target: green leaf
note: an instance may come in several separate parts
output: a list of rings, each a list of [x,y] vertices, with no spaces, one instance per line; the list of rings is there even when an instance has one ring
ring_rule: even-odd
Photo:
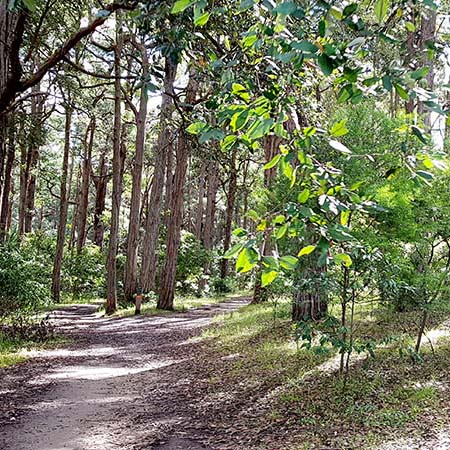
[[[418,127],[414,125],[410,127],[412,132],[422,143],[427,144],[429,143],[428,140],[423,133],[423,130],[422,130]]]
[[[193,3],[192,0],[177,0],[172,8],[171,12],[172,14],[176,14],[182,12],[186,9]]]
[[[295,269],[299,259],[293,256],[288,255],[286,256],[282,256],[279,261],[280,262],[280,266],[287,270],[293,270]]]
[[[258,120],[248,129],[247,134],[249,139],[252,140],[256,140],[268,134],[270,130],[273,123],[273,119],[268,119]]]
[[[278,228],[276,232],[276,236],[275,236],[277,240],[283,238],[286,233],[288,229],[289,226],[287,222],[286,224],[285,224]]]
[[[230,259],[234,257],[240,252],[244,245],[243,243],[238,243],[234,245],[223,255],[224,260],[225,259]]]
[[[247,217],[251,219],[255,222],[259,222],[260,220],[260,218],[258,214],[255,210],[252,209],[247,212]]]
[[[249,117],[249,112],[248,110],[244,110],[244,111],[234,114],[232,118],[231,117],[230,125],[233,131],[235,132],[241,129],[245,126],[248,121]]]
[[[36,0],[22,0],[23,2],[23,3],[30,12],[34,12],[36,9]],[[110,11],[107,11],[108,14],[107,15],[111,14]]]
[[[250,94],[248,93],[246,88],[242,85],[238,83],[233,83],[232,86],[232,93],[243,99],[246,102],[250,100]]]
[[[324,75],[329,76],[333,71],[334,67],[333,60],[328,56],[324,54],[320,54],[318,58],[318,63],[320,68],[324,74]]]
[[[424,179],[429,180],[433,179],[433,174],[429,172],[420,170],[416,171],[416,173],[419,177],[420,177]]]
[[[409,100],[409,96],[407,91],[400,85],[396,83],[394,83],[394,87],[399,96],[404,100],[407,101]]]
[[[207,126],[207,124],[203,122],[200,121],[198,122],[193,123],[186,128],[186,130],[188,133],[196,135],[203,131]]]
[[[235,135],[227,135],[223,140],[221,144],[221,149],[224,151],[228,150],[234,145],[237,140],[237,136]]]
[[[333,125],[330,131],[331,136],[337,137],[345,135],[349,132],[348,128],[346,126],[347,120],[345,119],[338,122]]]
[[[316,246],[314,245],[308,245],[300,250],[298,254],[299,257],[311,254],[316,248]]]
[[[416,31],[416,25],[415,27],[414,23],[408,21],[408,22],[405,23],[405,26],[407,30],[408,31],[412,33]]]
[[[332,238],[336,241],[348,241],[353,239],[353,236],[349,233],[348,232],[346,227],[340,225],[336,225],[333,227],[328,229],[328,232]]]
[[[236,271],[239,273],[244,273],[249,271],[253,269],[257,265],[259,258],[259,254],[255,249],[246,247],[239,253],[236,263]]]
[[[291,182],[294,176],[294,170],[292,166],[285,156],[281,160],[281,168],[284,175],[285,175]]]
[[[418,80],[425,77],[429,72],[430,71],[430,67],[423,67],[421,68],[416,70],[410,73],[411,78],[415,80]]]
[[[270,271],[263,271],[261,275],[261,286],[264,287],[268,286],[270,284],[277,278],[278,274],[278,272],[273,270],[268,270]]]
[[[346,226],[348,225],[349,217],[350,219],[351,210],[346,210],[341,212],[340,221],[341,225]]]
[[[210,17],[210,13],[206,12],[194,19],[194,25],[199,26],[204,26],[208,21]]]
[[[238,229],[233,230],[233,235],[238,237],[242,237],[247,235],[247,231],[245,229],[241,228],[236,228]]]
[[[276,166],[282,156],[283,155],[280,154],[273,156],[272,160],[267,163],[263,166],[263,170],[267,170],[272,168]]]
[[[309,198],[310,197],[310,193],[309,189],[305,189],[298,195],[297,199],[299,203],[306,203],[306,202]]]
[[[378,23],[382,23],[386,15],[389,8],[390,0],[377,0],[375,4],[375,8],[374,9],[376,18],[378,22]]]
[[[341,254],[335,254],[333,258],[336,263],[345,265],[346,267],[350,267],[352,264],[352,260],[350,256],[347,254],[343,253]]]
[[[275,8],[273,10],[274,13],[277,13],[283,16],[291,15],[295,13],[297,11],[298,7],[296,3],[292,1],[284,1],[284,2],[280,4]]]
[[[291,43],[291,47],[300,51],[310,53],[316,53],[319,49],[317,46],[310,42],[306,40],[303,40],[299,42],[295,42]]]
[[[342,153],[347,154],[352,154],[351,150],[350,150],[343,144],[335,140],[329,140],[329,145],[336,150]]]

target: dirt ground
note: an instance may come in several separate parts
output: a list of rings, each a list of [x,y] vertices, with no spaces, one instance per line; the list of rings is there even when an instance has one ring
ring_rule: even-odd
[[[96,307],[88,305],[74,306],[54,313],[53,318],[61,332],[70,339],[70,344],[63,348],[37,352],[31,360],[16,367],[0,371],[0,450],[70,450],[157,449],[178,449],[193,450],[209,448],[201,443],[210,431],[192,415],[192,399],[189,393],[193,384],[201,391],[201,384],[206,382],[199,346],[192,338],[199,334],[215,315],[231,311],[245,304],[249,300],[241,298],[188,312],[151,317],[99,318],[95,315]]]

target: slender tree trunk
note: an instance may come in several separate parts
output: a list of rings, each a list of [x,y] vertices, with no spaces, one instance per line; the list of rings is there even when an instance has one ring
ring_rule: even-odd
[[[121,133],[122,129],[121,122],[121,104],[122,100],[120,79],[121,73],[120,65],[123,43],[123,39],[121,29],[120,17],[118,15],[116,25],[116,44],[114,50],[115,95],[114,102],[114,121],[113,144],[113,169],[112,208],[110,232],[107,260],[107,287],[106,312],[108,315],[114,313],[117,308],[117,270],[116,261],[118,249],[119,233],[120,208],[122,195],[123,161],[121,141]]]
[[[7,225],[10,208],[10,198],[12,183],[12,179],[15,155],[15,125],[13,117],[12,115],[10,119],[8,143],[3,187],[1,200],[0,221],[0,241],[3,239],[8,231]]]
[[[157,305],[160,309],[172,310],[173,308],[178,253],[183,212],[183,195],[189,156],[188,139],[185,129],[180,129],[179,134],[176,151],[176,164],[174,176],[173,189],[171,197],[170,212],[168,224],[166,243],[166,254],[164,267],[161,274],[161,280],[158,300]],[[192,106],[198,90],[195,71],[191,70],[187,87],[185,103]]]
[[[131,300],[137,289],[137,262],[139,238],[140,220],[140,214],[142,191],[142,175],[145,145],[145,135],[147,112],[147,99],[146,88],[145,83],[141,89],[139,110],[136,119],[136,130],[135,155],[133,163],[132,176],[132,188],[129,223],[127,246],[126,256],[127,256],[125,271],[124,288],[125,300]],[[148,75],[148,61],[146,48],[142,44],[141,51],[143,77],[144,81]]]
[[[224,253],[229,250],[231,241],[233,218],[237,186],[237,179],[238,175],[236,165],[236,148],[233,147],[230,164],[230,173],[229,186],[227,196],[227,206],[226,210],[224,231],[223,250]],[[223,281],[228,276],[228,259],[222,258],[220,265],[220,276]]]
[[[205,189],[206,175],[205,170],[208,164],[203,163],[201,168],[201,172],[199,177],[198,190],[198,198],[196,215],[195,224],[195,234],[198,240],[202,240],[202,232],[204,227],[204,223],[203,219],[204,215],[204,201]]]
[[[34,211],[37,177],[37,173],[40,149],[42,138],[42,119],[43,105],[42,100],[37,96],[33,96],[31,104],[31,110],[33,123],[32,132],[32,142],[30,146],[27,162],[28,168],[27,172],[28,176],[26,187],[25,211],[24,224],[24,232],[28,233],[32,231],[32,221],[35,213],[35,209]],[[32,91],[35,94],[39,92],[40,88],[40,84],[37,84]]]
[[[108,167],[105,152],[104,150],[100,157],[98,172],[99,175],[93,176],[94,183],[96,190],[93,224],[93,242],[102,249],[103,246],[104,226],[102,220],[103,213],[105,208],[105,204],[108,180]]]
[[[282,139],[274,135],[270,135],[265,137],[263,144],[265,156],[265,163],[271,161],[276,154]],[[252,303],[256,304],[261,303],[267,300],[268,296],[267,288],[263,287],[262,286],[261,278],[262,270],[261,264],[256,276],[253,296]],[[274,180],[276,176],[276,167],[264,171],[264,186],[267,190],[271,189]],[[264,256],[270,255],[271,248],[271,244],[270,240],[271,236],[269,232],[266,232],[261,247],[261,255]]]
[[[213,233],[214,229],[217,201],[217,192],[219,184],[219,175],[218,166],[215,161],[211,161],[208,166],[207,183],[207,200],[205,212],[204,229],[202,236],[202,242],[205,249],[208,253],[206,261],[203,268],[204,276],[200,281],[199,287],[200,291],[204,290],[207,278],[211,275],[211,250],[213,249],[214,241],[214,237]]]
[[[86,238],[86,228],[88,211],[89,201],[89,190],[91,166],[92,151],[93,147],[96,124],[95,117],[92,117],[89,126],[89,138],[86,140],[82,164],[82,177],[78,207],[77,222],[78,233],[77,234],[77,253],[80,254],[85,244]]]
[[[66,105],[65,118],[65,137],[63,161],[61,178],[60,199],[59,218],[57,238],[56,249],[54,260],[52,279],[52,293],[53,299],[56,303],[60,303],[61,283],[61,272],[67,220],[68,204],[68,188],[67,184],[68,178],[69,154],[70,150],[70,132],[72,116],[72,111],[70,107]]]
[[[171,131],[169,126],[172,115],[173,107],[172,95],[177,68],[177,64],[167,56],[165,63],[165,78],[164,85],[165,91],[170,95],[163,95],[161,107],[160,128],[158,139],[155,150],[155,159],[153,179],[151,188],[143,242],[142,264],[141,277],[141,286],[144,292],[148,292],[155,289],[155,282],[157,263],[157,252],[161,214],[162,200],[168,155],[172,153]]]

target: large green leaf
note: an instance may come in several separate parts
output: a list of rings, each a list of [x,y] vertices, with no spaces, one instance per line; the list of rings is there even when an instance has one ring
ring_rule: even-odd
[[[278,274],[278,272],[273,270],[269,270],[267,271],[263,271],[261,275],[261,286],[264,287],[265,287],[270,284],[277,278]]]
[[[190,6],[193,2],[192,0],[177,0],[173,6],[171,12],[174,14],[182,12]]]
[[[390,0],[376,0],[375,7],[374,9],[376,18],[378,22],[378,23],[382,23],[386,15],[389,8],[390,2]]]
[[[257,265],[259,258],[259,254],[255,249],[251,248],[245,247],[240,252],[236,262],[236,271],[239,273],[244,273],[249,271],[253,269]]]

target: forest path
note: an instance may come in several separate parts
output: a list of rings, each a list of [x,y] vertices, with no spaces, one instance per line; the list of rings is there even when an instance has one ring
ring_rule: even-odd
[[[190,385],[195,381],[197,392],[199,384],[208,382],[201,370],[201,348],[194,338],[209,324],[214,316],[235,310],[247,303],[249,299],[244,297],[186,312],[148,317],[143,316],[124,318],[97,318],[95,305],[80,305],[55,311],[52,316],[62,333],[72,341],[66,348],[36,352],[36,357],[21,365],[0,372],[0,450],[126,450],[130,449],[199,450],[204,448],[196,437],[201,434],[202,424],[196,422],[190,413],[196,399]]]

